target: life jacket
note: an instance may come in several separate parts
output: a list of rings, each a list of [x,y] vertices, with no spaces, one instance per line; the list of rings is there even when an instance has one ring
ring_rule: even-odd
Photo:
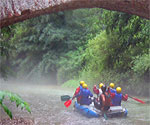
[[[107,92],[103,93],[102,93],[100,97],[100,102],[102,106],[103,107],[112,105],[111,104],[111,97],[109,93]]]
[[[116,90],[111,88],[110,89],[111,94],[112,93],[116,93]]]
[[[111,94],[112,93],[116,93],[116,90],[111,88],[110,89]],[[115,99],[113,98],[111,98],[111,100],[112,104],[110,105],[114,105],[114,103]]]
[[[120,93],[115,93],[115,97],[113,99],[112,105],[115,106],[121,106],[122,94]]]
[[[84,88],[80,91],[81,93],[80,92],[81,97],[80,104],[84,104],[87,105],[91,104],[91,98],[90,100],[89,96],[92,97],[93,95],[90,91],[89,89],[84,89]]]

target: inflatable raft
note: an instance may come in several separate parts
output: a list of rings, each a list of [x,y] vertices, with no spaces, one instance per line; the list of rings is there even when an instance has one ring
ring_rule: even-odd
[[[81,105],[79,104],[75,101],[74,107],[76,111],[77,111],[83,115],[89,118],[96,117],[104,116],[103,115],[103,113],[99,110],[94,107],[94,104],[92,104],[89,106],[85,105]],[[127,116],[128,112],[126,108],[122,108],[122,106],[113,106],[111,107],[110,108],[105,114],[108,116],[106,117],[122,117]]]

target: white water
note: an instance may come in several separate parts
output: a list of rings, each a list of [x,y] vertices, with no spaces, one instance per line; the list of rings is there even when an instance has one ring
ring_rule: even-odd
[[[11,109],[14,116],[15,117],[19,117],[28,118],[34,120],[35,125],[101,125],[99,124],[108,125],[149,125],[150,121],[150,105],[146,104],[144,105],[137,102],[131,99],[128,100],[128,102],[123,102],[122,105],[128,109],[128,117],[126,118],[111,118],[106,121],[103,117],[99,118],[90,118],[90,119],[83,116],[78,113],[73,111],[73,102],[72,105],[68,108],[66,108],[60,98],[61,95],[67,95],[65,94],[71,95],[75,92],[72,90],[63,89],[58,86],[42,85],[43,84],[37,85],[25,84],[19,83],[15,84],[10,82],[11,83],[5,83],[1,82],[0,85],[0,90],[8,90],[17,93],[26,101],[30,104],[30,109],[31,107],[32,114],[29,114],[27,111],[23,110],[22,112],[20,108],[16,108],[15,104],[11,105],[7,102],[6,103],[7,106]],[[0,112],[0,118],[7,117],[7,116],[1,109]]]

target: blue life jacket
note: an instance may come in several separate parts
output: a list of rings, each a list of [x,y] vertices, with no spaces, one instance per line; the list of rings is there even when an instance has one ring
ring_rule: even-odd
[[[115,96],[113,99],[112,104],[115,106],[121,106],[122,96],[122,94],[121,93],[117,93],[116,91]]]
[[[112,93],[116,93],[116,89],[114,89],[110,88],[110,92]],[[114,103],[115,99],[116,98],[112,98],[111,101],[114,106],[115,101]]]
[[[90,105],[92,101],[91,100],[89,97],[89,96],[92,97],[93,95],[89,89],[82,88],[82,89],[77,96],[81,96],[80,104],[83,105]]]
[[[110,89],[111,94],[112,93],[116,93],[116,90],[111,88]]]

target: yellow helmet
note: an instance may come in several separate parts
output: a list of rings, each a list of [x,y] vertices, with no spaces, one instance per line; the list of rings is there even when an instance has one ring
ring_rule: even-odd
[[[100,88],[105,84],[101,83],[99,84],[99,88]]]
[[[80,81],[80,85],[82,85],[86,83],[84,81]]]
[[[114,88],[115,84],[114,83],[110,83],[109,86],[112,88]]]
[[[84,83],[82,86],[83,88],[87,88],[88,87],[87,84]]]
[[[117,93],[121,93],[121,89],[122,91],[121,87],[117,87],[116,89]]]

